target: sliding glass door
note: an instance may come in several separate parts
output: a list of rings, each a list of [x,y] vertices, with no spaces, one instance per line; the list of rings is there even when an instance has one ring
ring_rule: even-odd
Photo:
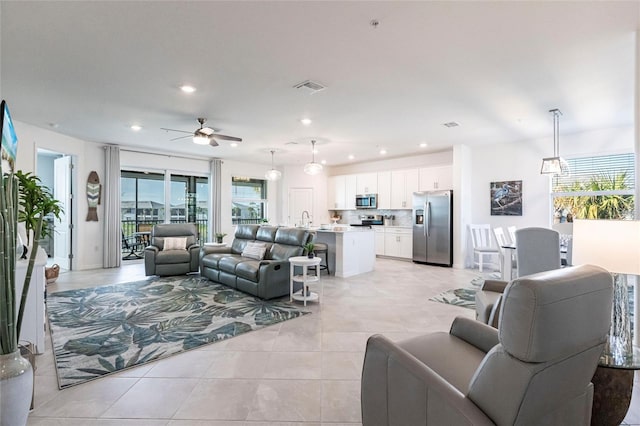
[[[205,241],[207,237],[208,227],[208,208],[209,202],[208,179],[205,177],[171,174],[171,207],[170,223],[183,223],[185,222],[197,224],[201,241]]]

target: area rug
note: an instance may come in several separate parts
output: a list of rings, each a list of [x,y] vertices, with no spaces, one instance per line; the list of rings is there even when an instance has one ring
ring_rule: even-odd
[[[129,283],[66,291],[49,294],[47,298],[47,309],[60,389],[75,385],[152,361],[307,314],[284,302],[265,301],[197,276],[155,277],[157,278]]]
[[[458,288],[456,289],[448,290],[430,298],[429,300],[442,303],[458,306],[471,309],[475,309],[475,294],[478,288]]]

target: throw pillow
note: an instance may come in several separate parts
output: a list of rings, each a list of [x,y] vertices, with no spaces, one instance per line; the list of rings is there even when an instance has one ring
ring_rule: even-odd
[[[165,237],[164,240],[164,245],[163,250],[185,250],[186,248],[187,237]]]
[[[251,258],[257,260],[261,260],[264,258],[266,251],[266,244],[262,243],[258,243],[248,242],[245,247],[241,256]]]

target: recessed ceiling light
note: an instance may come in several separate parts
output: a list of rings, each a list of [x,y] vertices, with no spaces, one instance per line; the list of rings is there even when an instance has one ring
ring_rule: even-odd
[[[143,128],[139,125],[135,124],[130,126],[131,130],[135,131],[139,131]]]
[[[327,163],[327,161],[325,160],[321,160],[321,164],[323,164],[323,165]]]
[[[307,126],[311,125],[312,121],[311,119],[307,118],[303,118],[299,121],[305,126]]]
[[[419,147],[424,148],[428,146],[428,144],[424,142],[423,142],[419,144]]]
[[[351,160],[352,160],[356,157],[352,154],[350,154],[349,156],[348,154],[348,159]]]
[[[52,123],[48,123],[49,127],[54,128],[58,128],[59,126],[59,124],[57,123],[50,122]]]
[[[235,142],[233,142],[229,145],[233,148],[234,148],[238,146],[239,145]]]
[[[458,127],[459,125],[459,123],[458,123],[454,121],[451,122],[443,123],[444,126],[450,128],[454,127]]]
[[[194,86],[188,85],[184,85],[180,86],[180,88],[183,92],[188,93],[192,93],[196,91],[196,89]]]
[[[383,155],[387,154],[387,151],[385,149],[381,149],[379,152],[379,154]]]

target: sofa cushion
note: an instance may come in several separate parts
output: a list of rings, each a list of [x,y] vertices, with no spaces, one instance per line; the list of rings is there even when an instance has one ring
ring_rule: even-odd
[[[248,260],[237,264],[235,272],[238,277],[244,278],[253,282],[257,282],[259,276],[258,272],[260,267],[261,261],[257,260]]]
[[[164,245],[163,250],[186,250],[187,237],[164,237]]]
[[[278,228],[274,242],[277,243],[296,246],[303,246],[310,240],[308,231],[304,229],[292,228]]]
[[[252,240],[256,240],[256,235],[260,226],[258,225],[251,225],[246,224],[242,225],[237,225],[235,235],[235,239]]]
[[[231,254],[233,255],[228,255],[220,260],[218,263],[219,270],[224,271],[228,273],[235,274],[237,264],[248,260],[240,255],[235,255]]]
[[[189,252],[185,250],[163,250],[165,251],[160,251],[156,254],[155,263],[158,264],[166,264],[189,263],[191,260],[191,256]]]
[[[299,256],[303,254],[303,247],[275,243],[271,248],[270,259],[277,260],[287,260],[291,257],[295,256]]]
[[[262,226],[258,229],[255,240],[273,243],[274,242],[276,233],[277,233],[278,227],[272,226]]]
[[[244,250],[245,247],[248,242],[252,242],[252,240],[247,240],[237,238],[233,240],[231,247],[231,253],[240,255]]]
[[[226,253],[211,253],[206,255],[201,259],[203,266],[208,268],[219,269],[219,262],[222,258],[232,256],[232,254]]]
[[[245,246],[241,256],[257,260],[262,260],[264,257],[267,248],[265,243],[260,243],[248,242]]]

